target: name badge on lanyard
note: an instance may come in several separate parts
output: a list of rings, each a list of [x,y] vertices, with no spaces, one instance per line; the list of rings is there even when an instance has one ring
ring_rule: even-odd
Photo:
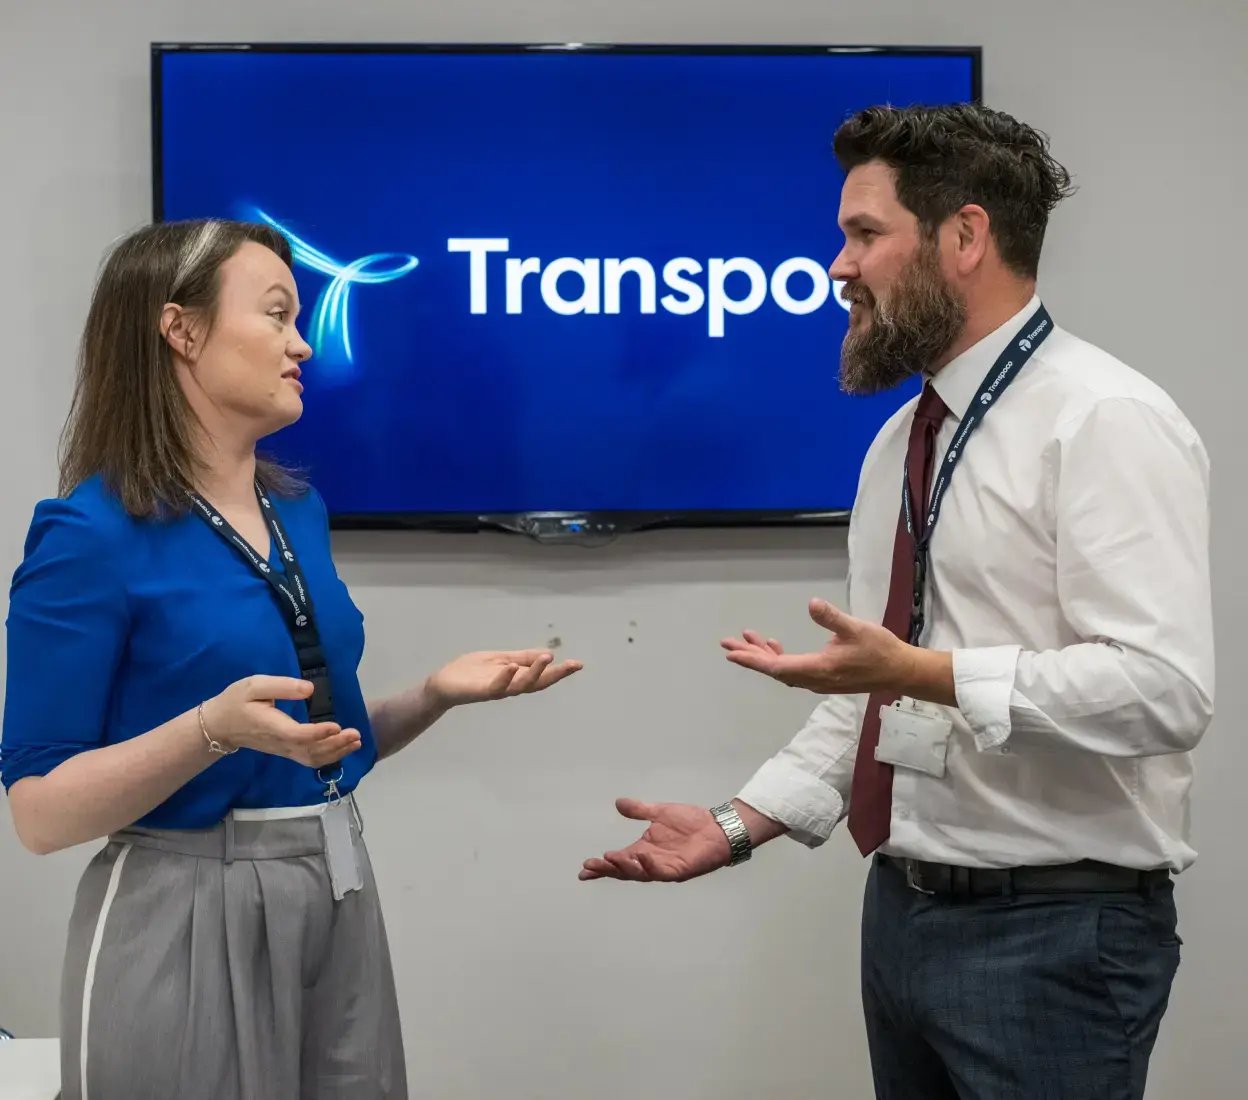
[[[363,889],[363,876],[355,848],[353,833],[360,831],[360,820],[355,811],[354,798],[349,794],[346,798],[330,798],[321,813],[321,825],[327,869],[329,875],[332,894],[335,900],[342,900],[347,893]]]
[[[335,721],[334,704],[327,663],[317,628],[308,587],[296,555],[277,513],[259,481],[255,485],[257,498],[277,549],[285,564],[286,575],[277,574],[271,567],[207,500],[193,491],[188,494],[197,515],[228,544],[269,584],[292,638],[302,677],[313,684],[313,693],[307,702],[308,720],[313,723]],[[317,778],[326,785],[325,797],[332,801],[340,797],[337,784],[344,774],[341,764],[330,765],[330,774],[323,774],[326,769],[317,769]]]
[[[970,438],[1002,395],[1053,329],[1053,322],[1046,308],[1042,304],[1015,335],[987,374],[963,417],[958,431],[945,456],[937,476],[933,481],[926,515],[917,517],[909,489],[909,465],[907,457],[903,476],[902,505],[907,530],[915,545],[914,582],[909,635],[910,644],[917,645],[925,624],[925,601],[930,544],[940,513],[944,497],[956,466],[961,461]]]
[[[948,744],[952,728],[952,722],[945,708],[908,698],[904,698],[892,704],[880,706],[881,727],[874,758],[880,762],[923,772],[936,778],[944,777]]]

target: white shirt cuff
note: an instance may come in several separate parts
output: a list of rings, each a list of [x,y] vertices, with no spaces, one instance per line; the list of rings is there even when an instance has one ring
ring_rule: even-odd
[[[806,771],[778,758],[774,758],[764,763],[736,796],[762,814],[786,826],[792,838],[812,848],[817,847],[827,840],[835,826],[844,814],[844,801],[838,791]]]
[[[1011,734],[1010,705],[1021,647],[1016,645],[954,650],[952,656],[955,691],[958,707],[970,728],[977,747],[981,752],[1000,750]]]

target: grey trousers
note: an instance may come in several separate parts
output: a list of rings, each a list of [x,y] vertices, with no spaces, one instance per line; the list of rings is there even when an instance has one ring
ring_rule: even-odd
[[[374,877],[362,837],[353,823],[352,835],[365,886],[336,902],[331,895],[319,816],[261,817],[240,810],[210,830],[129,829],[114,835],[88,866],[80,883],[70,927],[61,989],[62,1100],[405,1100],[408,1094],[393,973]]]

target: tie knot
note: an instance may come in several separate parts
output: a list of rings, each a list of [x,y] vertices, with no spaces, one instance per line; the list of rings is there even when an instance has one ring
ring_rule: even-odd
[[[949,411],[945,404],[930,382],[927,382],[924,386],[914,414],[916,420],[929,420],[937,424],[943,421]]]

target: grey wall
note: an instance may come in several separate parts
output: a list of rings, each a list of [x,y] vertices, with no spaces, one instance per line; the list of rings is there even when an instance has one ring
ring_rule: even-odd
[[[555,694],[458,712],[367,782],[364,806],[394,949],[415,1096],[442,1098],[862,1097],[870,1094],[857,997],[856,931],[863,867],[844,834],[816,853],[779,842],[746,867],[679,888],[576,882],[580,858],[633,837],[610,806],[617,793],[706,802],[726,796],[799,725],[813,700],[725,665],[715,641],[750,624],[800,645],[817,640],[803,613],[809,595],[844,596],[844,533],[670,533],[636,537],[599,551],[538,547],[499,536],[343,535],[335,540],[340,567],[369,623],[364,686],[376,693],[412,682],[440,660],[470,647],[542,644],[556,634],[589,670]],[[1042,276],[1044,296],[1060,322],[1137,366],[1175,394],[1204,436],[1214,463],[1219,716],[1200,751],[1194,829],[1202,860],[1180,883],[1185,958],[1154,1067],[1152,1096],[1238,1097],[1247,1074],[1242,933],[1248,898],[1240,806],[1248,756],[1237,716],[1248,709],[1241,624],[1248,619],[1237,478],[1242,472],[1244,210],[1247,9],[1242,2],[914,2],[529,0],[439,4],[379,0],[41,1],[0,0],[0,322],[0,574],[12,574],[35,499],[54,493],[54,445],[69,395],[73,352],[98,258],[111,240],[144,221],[149,203],[147,48],[151,40],[519,40],[983,44],[987,100],[1046,129],[1083,188],[1055,217]],[[5,814],[0,821],[0,1025],[28,1035],[53,1035],[61,940],[86,848],[39,860],[20,851]],[[828,195],[828,225],[812,227],[811,254],[832,256],[836,195]],[[314,171],[309,150],[292,150],[292,161]]]

